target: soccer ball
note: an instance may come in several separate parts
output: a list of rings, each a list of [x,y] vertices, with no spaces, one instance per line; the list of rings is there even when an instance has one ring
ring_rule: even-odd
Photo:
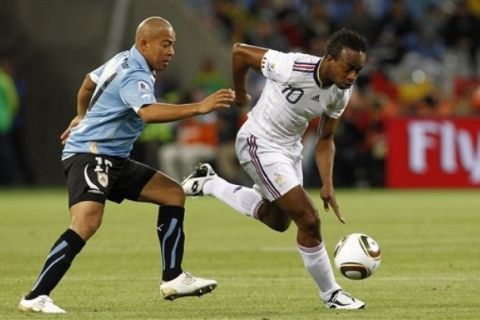
[[[342,238],[335,247],[334,254],[334,262],[336,266],[342,274],[349,279],[358,280],[367,278],[374,273],[380,264],[381,260],[381,251],[377,242],[368,235],[360,233],[353,233]]]

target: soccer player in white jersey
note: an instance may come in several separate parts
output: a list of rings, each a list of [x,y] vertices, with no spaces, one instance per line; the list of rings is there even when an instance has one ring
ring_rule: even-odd
[[[320,219],[317,211],[304,188],[301,166],[302,136],[312,118],[321,116],[315,152],[316,162],[322,183],[320,194],[325,210],[331,208],[341,222],[345,222],[335,198],[332,176],[335,147],[333,138],[335,129],[352,93],[352,86],[366,61],[366,43],[364,38],[351,30],[342,29],[331,36],[324,57],[319,57],[298,53],[284,53],[269,49],[241,44],[234,44],[232,63],[236,102],[241,106],[248,105],[250,98],[246,91],[246,74],[250,68],[266,76],[266,83],[260,98],[248,115],[248,119],[237,133],[236,152],[241,165],[255,183],[252,189],[229,183],[217,175],[209,164],[200,164],[182,184],[187,195],[212,195],[223,201],[241,213],[259,220],[271,228],[280,232],[287,230],[292,220],[298,226],[297,241],[298,250],[309,273],[319,288],[321,298],[327,308],[344,309],[361,309],[366,304],[344,292],[335,280],[320,230]]]
[[[229,106],[234,100],[234,92],[230,89],[221,89],[197,103],[174,105],[157,102],[154,96],[155,73],[165,70],[174,55],[175,33],[170,23],[161,17],[150,17],[139,24],[136,33],[135,44],[131,49],[118,54],[101,66],[87,75],[78,93],[77,114],[61,137],[64,146],[62,160],[67,180],[71,224],[53,245],[35,284],[31,290],[20,302],[19,309],[26,312],[65,313],[63,309],[54,304],[49,295],[67,271],[76,256],[101,225],[106,199],[120,203],[124,199],[153,203],[159,205],[157,226],[157,232],[160,244],[163,269],[160,291],[164,298],[171,300],[184,296],[201,295],[214,289],[218,283],[214,280],[197,278],[182,269],[185,236],[183,228],[185,194],[180,184],[159,171],[130,159],[129,154],[145,123],[165,122],[182,119]]]

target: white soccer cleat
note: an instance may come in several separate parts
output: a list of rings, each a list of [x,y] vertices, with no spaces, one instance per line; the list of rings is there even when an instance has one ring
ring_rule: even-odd
[[[41,295],[33,299],[29,300],[22,298],[18,306],[19,310],[26,312],[35,312],[51,314],[57,314],[66,313],[66,311],[54,304],[52,299],[46,295]]]
[[[365,303],[351,296],[347,293],[340,289],[332,293],[330,300],[324,302],[325,307],[329,309],[347,309],[349,310],[362,309],[365,307]]]
[[[216,288],[217,284],[215,280],[199,278],[193,276],[186,272],[184,272],[174,279],[170,281],[164,282],[160,285],[160,291],[164,299],[169,300],[173,300],[177,298],[189,296],[201,296],[212,291]]]
[[[203,187],[205,182],[213,178],[216,174],[210,164],[206,163],[199,163],[196,167],[192,173],[188,177],[183,180],[181,184],[186,195],[193,196],[199,196],[203,195]]]

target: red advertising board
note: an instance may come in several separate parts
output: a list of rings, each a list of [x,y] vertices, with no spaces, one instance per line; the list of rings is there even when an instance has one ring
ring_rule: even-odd
[[[450,118],[446,119],[406,118],[391,119],[387,125],[388,137],[387,176],[387,186],[392,187],[480,187],[480,118]]]

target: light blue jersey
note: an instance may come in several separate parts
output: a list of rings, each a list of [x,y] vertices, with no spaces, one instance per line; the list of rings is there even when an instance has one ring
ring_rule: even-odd
[[[156,103],[154,92],[154,76],[145,59],[136,48],[132,47],[129,51],[119,53],[103,65],[91,72],[89,76],[97,85],[89,105],[87,113],[80,123],[72,131],[63,150],[62,158],[64,159],[76,153],[88,153],[122,157],[128,157],[136,140],[139,136],[144,127],[144,123],[138,114],[139,109],[144,105]]]

